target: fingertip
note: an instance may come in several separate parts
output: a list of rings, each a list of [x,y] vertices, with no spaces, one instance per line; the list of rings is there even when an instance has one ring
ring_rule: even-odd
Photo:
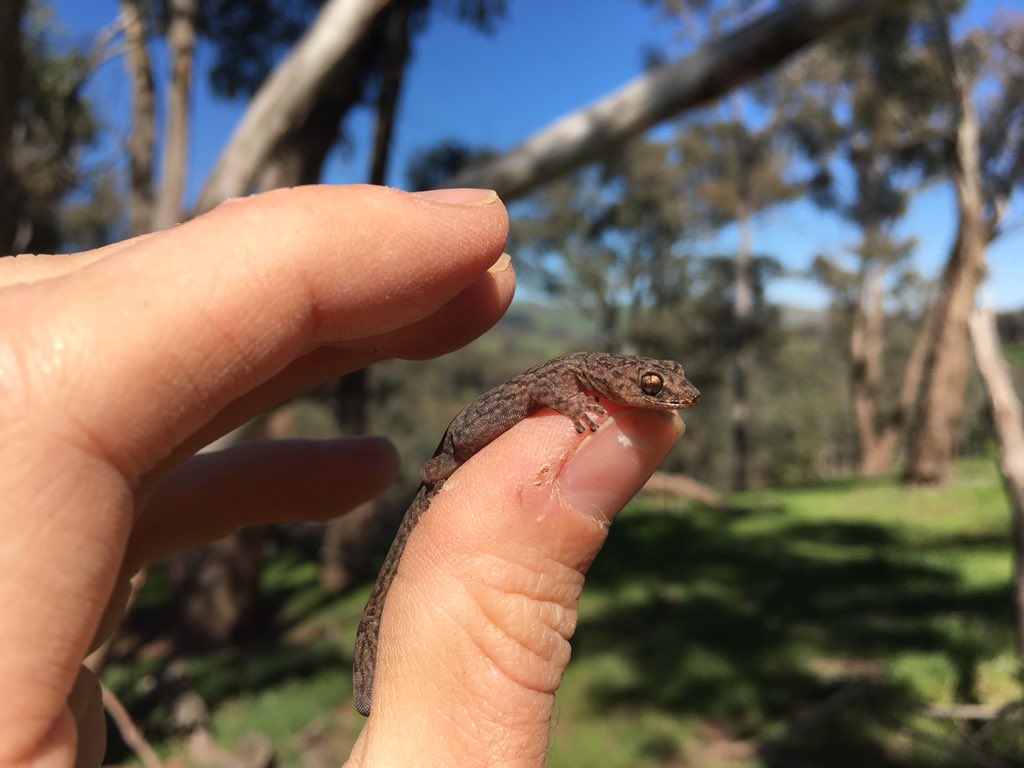
[[[421,191],[410,193],[416,198],[433,202],[456,205],[465,205],[474,206],[491,204],[500,200],[495,190],[471,188],[441,188],[439,189]]]
[[[345,437],[326,441],[298,440],[272,440],[247,442],[219,452],[199,454],[167,474],[157,486],[133,532],[126,561],[136,568],[189,547],[205,543],[253,525],[330,519],[382,494],[397,478],[399,459],[393,443],[382,437]]]
[[[583,440],[562,467],[558,477],[558,486],[565,501],[582,515],[608,524],[641,488],[685,431],[685,424],[676,412],[669,413],[650,410],[615,410],[600,426],[599,430]]]

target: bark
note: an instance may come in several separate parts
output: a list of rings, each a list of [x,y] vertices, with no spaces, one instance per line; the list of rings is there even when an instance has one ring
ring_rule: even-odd
[[[328,154],[338,138],[339,126],[343,118],[356,103],[358,98],[358,84],[347,70],[338,70],[330,80],[330,91],[322,95],[305,120],[294,132],[285,137],[271,157],[267,159],[258,176],[257,188],[263,190],[318,183],[321,177],[324,163]]]
[[[735,335],[732,380],[733,389],[732,418],[734,461],[733,487],[737,490],[746,490],[750,485],[749,468],[749,418],[748,377],[750,366],[750,358],[748,340],[754,298],[753,275],[753,260],[749,217],[744,210],[736,217],[740,232],[740,241],[736,259],[735,287],[733,313],[734,331]]]
[[[863,267],[858,301],[854,304],[850,340],[852,398],[859,446],[859,472],[867,477],[878,476],[888,469],[892,455],[880,427],[882,384],[883,322],[881,268],[877,264],[866,262]]]
[[[129,141],[131,226],[133,234],[138,235],[151,231],[153,227],[153,165],[155,134],[155,97],[151,59],[147,45],[145,28],[138,0],[121,0],[121,13],[126,45],[126,60],[131,84],[133,105],[132,134]]]
[[[243,194],[251,188],[258,173],[284,138],[295,131],[304,121],[316,103],[329,76],[346,57],[352,56],[378,14],[390,0],[330,0],[287,58],[273,73],[256,94],[204,188],[195,213],[206,211],[228,198]]]
[[[994,314],[990,311],[975,311],[970,318],[969,325],[976,359],[991,403],[993,420],[1000,445],[1000,468],[1010,503],[1012,518],[1012,532],[1014,587],[1018,658],[1024,661],[1024,425],[1021,402],[1014,388],[1009,366],[1000,349]]]
[[[932,302],[924,316],[913,347],[904,368],[896,406],[883,421],[883,425],[872,450],[873,456],[872,467],[879,466],[879,473],[892,466],[896,458],[897,452],[902,444],[908,419],[914,408],[918,394],[930,345],[934,336],[934,330],[937,316],[936,305]]]
[[[178,555],[169,562],[169,574],[176,598],[176,608],[181,627],[190,640],[204,646],[221,644],[231,640],[251,636],[258,627],[260,584],[263,561],[262,556],[263,530],[254,528],[245,530],[197,550],[191,550]]]
[[[13,132],[20,96],[19,86],[22,64],[21,22],[25,6],[25,0],[7,0],[0,4],[0,255],[12,253],[18,228],[20,205],[19,185],[14,169]]]
[[[130,713],[113,691],[105,686],[101,686],[101,692],[104,709],[117,728],[120,735],[125,744],[137,755],[145,768],[163,768],[164,765],[155,751],[145,737],[142,731],[135,722]]]
[[[380,97],[378,102],[377,119],[374,140],[374,146],[368,183],[381,185],[386,184],[395,121],[399,99],[409,56],[410,45],[409,36],[410,5],[407,1],[396,4],[388,14],[385,31],[385,38],[389,53],[382,77]]]
[[[587,162],[663,120],[714,99],[764,73],[804,47],[854,21],[865,18],[886,5],[876,0],[794,0],[740,29],[708,43],[689,56],[637,78],[609,96],[550,125],[507,154],[459,173],[448,185],[493,188],[506,200],[525,194],[538,185]]]
[[[184,219],[183,205],[188,162],[191,90],[198,8],[198,0],[173,0],[170,4],[171,18],[168,35],[172,64],[172,74],[168,102],[167,126],[162,181],[157,200],[153,224],[153,229],[158,230],[168,228]]]
[[[380,527],[376,501],[367,501],[348,514],[329,523],[325,532],[321,555],[321,582],[325,589],[337,592],[346,589],[369,569],[372,539]],[[334,393],[335,420],[341,433],[353,435],[366,434],[368,426],[368,378],[366,369],[350,373],[338,380]]]
[[[943,19],[939,30],[944,36],[945,60],[956,102],[955,157],[952,175],[956,191],[958,214],[958,230],[952,253],[944,269],[936,305],[935,332],[924,371],[919,408],[911,443],[906,474],[907,481],[918,484],[937,484],[948,480],[951,474],[970,363],[968,320],[978,287],[984,275],[988,227],[985,221],[980,159],[979,128],[970,90],[952,52],[947,20]]]

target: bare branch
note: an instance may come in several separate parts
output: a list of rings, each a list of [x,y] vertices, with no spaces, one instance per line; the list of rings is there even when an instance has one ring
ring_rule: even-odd
[[[391,0],[330,0],[284,62],[277,68],[256,94],[204,188],[195,212],[200,213],[213,207],[227,198],[243,194],[247,191],[269,155],[283,138],[298,125],[312,107],[328,75],[339,61],[351,52],[366,33],[374,19]]]
[[[109,715],[116,725],[125,743],[132,748],[139,757],[146,768],[163,768],[163,764],[155,752],[131,717],[127,710],[114,693],[105,686],[101,686],[103,705]]]
[[[757,77],[805,46],[851,22],[865,18],[884,5],[876,0],[799,0],[783,3],[780,8],[756,21],[707,44],[693,54],[635,79],[603,100],[560,119],[503,156],[462,172],[449,185],[493,188],[506,199],[521,196],[535,186],[584,163],[617,144],[678,113],[719,97],[746,81]]]
[[[1024,421],[1021,402],[1016,393],[1008,364],[1000,349],[994,314],[991,310],[975,310],[970,317],[969,325],[977,363],[991,403],[993,419],[1000,446],[1000,468],[1011,506],[1013,537],[1014,587],[1017,613],[1016,617],[1018,653],[1020,659],[1024,659]]]
[[[153,195],[153,163],[155,140],[155,98],[152,65],[147,44],[143,17],[138,0],[121,0],[121,13],[126,42],[127,64],[131,81],[133,106],[132,133],[129,143],[132,234],[141,234],[152,230]]]
[[[184,193],[188,160],[188,137],[193,63],[196,40],[197,0],[173,0],[170,4],[171,18],[168,34],[172,60],[172,77],[168,100],[166,140],[162,172],[162,181],[157,196],[152,229],[160,230],[172,226],[183,219]]]

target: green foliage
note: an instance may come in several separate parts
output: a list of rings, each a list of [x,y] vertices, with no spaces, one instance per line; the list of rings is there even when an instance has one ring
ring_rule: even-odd
[[[418,150],[410,161],[406,174],[409,189],[416,190],[434,189],[442,186],[464,168],[472,164],[485,161],[496,155],[492,150],[472,147],[458,140],[451,139],[439,142],[432,146]]]
[[[680,129],[676,144],[681,152],[680,161],[685,169],[687,188],[691,190],[704,221],[716,227],[727,225],[771,207],[796,198],[801,190],[799,185],[786,178],[791,156],[784,144],[785,137],[773,120],[757,130],[733,115],[720,119],[711,118],[687,123]]]
[[[669,143],[637,140],[605,159],[599,164],[553,182],[513,208],[510,248],[523,263],[523,279],[596,319],[601,349],[616,350],[636,344],[637,325],[653,309],[672,307],[678,310],[677,321],[689,311],[689,254],[679,246],[695,223],[673,148]]]
[[[855,468],[857,444],[849,406],[843,315],[763,307],[764,320],[754,336],[749,376],[755,384],[750,391],[751,479],[756,486],[790,485],[844,476]],[[601,348],[595,321],[585,313],[556,306],[516,303],[495,330],[467,348],[439,359],[424,362],[390,361],[374,366],[370,374],[370,429],[396,441],[403,459],[403,485],[389,495],[389,506],[400,513],[415,487],[419,466],[431,454],[450,419],[477,395],[533,364],[570,351]],[[664,470],[685,472],[717,487],[727,487],[730,474],[729,432],[732,406],[726,387],[728,370],[719,351],[725,342],[721,316],[728,312],[727,302],[721,301],[716,312],[695,312],[687,322],[685,335],[676,334],[672,309],[661,319],[654,312],[645,317],[654,326],[648,334],[642,324],[636,334],[642,353],[681,360],[703,395],[698,407],[686,412],[687,436],[665,461]],[[965,456],[985,452],[991,438],[990,423],[980,383],[973,376],[968,392],[968,404],[961,442]],[[915,318],[893,315],[888,322],[888,364],[894,367],[907,355],[916,331]],[[894,399],[899,380],[886,378],[884,398]],[[702,278],[694,283],[701,292]]]
[[[1019,665],[1013,655],[1009,514],[999,478],[992,461],[961,462],[956,483],[942,492],[909,490],[888,479],[867,483],[852,480],[735,497],[729,511],[714,511],[679,502],[651,500],[633,505],[614,524],[609,541],[587,576],[570,666],[558,695],[549,766],[650,766],[676,764],[738,766],[777,764],[894,768],[944,768],[968,764],[967,748],[1007,765],[1021,764],[1024,748],[1019,728],[1012,720],[966,736],[954,723],[923,716],[926,705],[975,702],[998,708],[1020,696]],[[341,598],[324,594],[312,566],[278,554],[267,569],[265,589],[280,610],[265,647],[213,653],[192,660],[192,680],[214,706],[214,737],[229,746],[249,730],[260,730],[273,737],[282,767],[298,766],[314,747],[328,762],[341,762],[363,722],[350,708],[349,650],[368,587]],[[123,699],[138,705],[137,681],[152,680],[160,665],[152,661],[114,664],[105,679]],[[153,578],[134,621],[143,624],[165,614],[170,594]],[[150,719],[141,718],[151,739],[160,736]]]
[[[199,33],[213,45],[215,55],[209,77],[215,91],[227,97],[237,97],[254,93],[274,68],[285,51],[293,45],[314,20],[326,0],[248,0],[242,3],[231,0],[207,0],[200,4]],[[409,28],[413,37],[424,29],[431,11],[438,7],[482,32],[491,33],[506,11],[506,0],[458,0],[454,3],[433,4],[431,0],[403,0],[393,4],[392,10],[399,11],[401,6],[408,6],[412,13]],[[363,48],[362,61],[358,69],[367,98],[371,99],[382,62],[380,55],[387,52],[381,38],[385,18],[390,11],[385,10]],[[166,0],[159,0],[154,10],[159,18],[165,19],[168,13]]]
[[[402,487],[389,496],[395,508],[403,511],[417,484],[420,465],[433,453],[444,430],[458,412],[481,393],[533,365],[562,354],[592,347],[594,325],[573,312],[539,305],[515,304],[494,330],[470,346],[438,359],[422,362],[392,360],[373,367],[371,374],[370,430],[388,435],[397,443],[402,460]]]
[[[254,93],[270,73],[280,57],[300,36],[314,19],[325,0],[290,0],[286,2],[271,0],[250,0],[241,4],[230,0],[205,0],[199,7],[198,32],[212,43],[215,54],[210,73],[210,79],[215,92],[230,98]],[[167,19],[169,9],[166,0],[161,0],[155,10],[161,19]]]
[[[64,41],[52,26],[52,9],[40,3],[32,3],[22,28],[22,67],[12,153],[14,171],[20,191],[16,201],[21,241],[15,243],[19,250],[42,253],[52,253],[69,246],[93,247],[107,242],[118,233],[119,198],[111,168],[90,168],[84,156],[96,144],[101,126],[92,107],[82,93],[84,84],[96,65],[92,54]]]

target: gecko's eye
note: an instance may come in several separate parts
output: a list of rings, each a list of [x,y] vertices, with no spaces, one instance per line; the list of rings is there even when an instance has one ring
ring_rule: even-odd
[[[649,396],[654,396],[660,393],[664,387],[664,379],[658,374],[649,372],[642,375],[640,381],[640,387],[643,393]]]

